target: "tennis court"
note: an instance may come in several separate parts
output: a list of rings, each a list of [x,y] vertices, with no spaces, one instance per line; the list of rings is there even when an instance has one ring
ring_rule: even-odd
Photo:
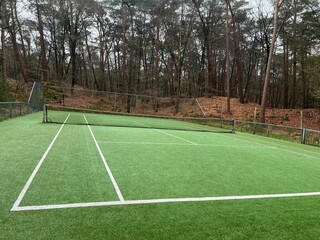
[[[240,133],[233,133],[232,129],[228,130],[196,123],[169,119],[158,119],[108,115],[67,111],[52,111],[50,117],[59,120],[63,124],[51,124],[41,123],[41,114],[39,113],[0,123],[5,139],[1,138],[3,152],[1,162],[3,169],[2,189],[7,197],[2,197],[2,209],[6,208],[8,220],[14,214],[25,214],[18,217],[19,221],[26,221],[27,212],[43,214],[47,216],[71,213],[71,209],[91,209],[97,213],[102,212],[106,214],[120,209],[128,214],[134,209],[135,219],[152,218],[147,212],[152,208],[160,216],[164,212],[169,211],[166,216],[172,220],[177,212],[183,215],[182,210],[188,208],[187,213],[192,209],[203,219],[213,218],[203,213],[207,211],[231,211],[233,217],[236,212],[241,211],[240,218],[246,219],[242,210],[258,207],[266,211],[281,206],[282,211],[298,204],[305,213],[319,210],[311,208],[320,204],[320,152],[318,148]],[[147,230],[132,230],[138,226],[131,226],[130,237]],[[7,150],[13,143],[18,147],[19,151]],[[267,220],[264,224],[271,224],[277,214]],[[148,231],[142,238],[153,238]],[[203,234],[208,234],[209,229],[202,229]],[[99,226],[101,220],[92,220]],[[245,236],[246,231],[235,234]],[[316,232],[313,224],[311,235]],[[117,217],[118,221],[127,221],[122,218]],[[226,226],[217,231],[226,231]],[[101,126],[109,122],[111,126]],[[161,227],[167,220],[163,218]],[[162,233],[161,238],[168,236]]]
[[[239,199],[285,197],[320,195],[319,176],[319,165],[320,155],[312,152],[301,153],[296,151],[233,134],[221,133],[225,130],[200,124],[164,119],[72,112],[61,112],[53,111],[50,116],[64,120],[62,125],[36,167],[18,198],[12,210],[15,211],[60,208],[138,204],[150,204],[172,202],[234,200]],[[105,123],[113,126],[100,126]]]

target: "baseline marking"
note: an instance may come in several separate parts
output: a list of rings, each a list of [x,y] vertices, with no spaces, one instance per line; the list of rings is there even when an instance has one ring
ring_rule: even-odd
[[[47,156],[52,147],[66,123],[70,115],[70,113],[66,118],[62,125],[58,131],[54,138],[50,144],[47,149],[38,163],[36,167],[29,178],[24,187],[20,193],[13,206],[11,210],[11,211],[15,211],[18,208],[30,186],[33,180],[40,168]]]
[[[46,205],[30,206],[17,207],[12,211],[25,211],[48,210],[55,209],[78,208],[91,207],[108,206],[131,205],[153,204],[166,203],[198,202],[221,201],[239,200],[260,199],[286,198],[295,197],[318,196],[320,196],[320,192],[308,192],[306,193],[300,193],[278,194],[269,194],[255,195],[233,196],[212,197],[194,198],[173,198],[157,199],[135,200],[118,201],[100,202],[77,203],[63,204]]]
[[[101,158],[103,162],[107,172],[111,180],[115,190],[117,194],[120,201],[121,202],[125,201],[124,200],[123,196],[117,183],[111,171],[110,167],[109,167],[105,158],[94,135],[89,124],[85,115],[83,115],[84,118],[95,144]]]

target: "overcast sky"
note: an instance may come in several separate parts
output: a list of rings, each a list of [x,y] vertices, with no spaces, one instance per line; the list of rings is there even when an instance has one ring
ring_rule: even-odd
[[[263,11],[265,15],[272,15],[273,11],[273,4],[274,0],[247,0],[245,1],[249,2],[249,6],[251,7],[254,13],[257,13],[262,10]],[[25,17],[34,17],[34,15],[30,14],[30,11],[24,7],[30,2],[27,0],[22,0],[18,2],[18,7],[20,14],[21,14]]]
[[[272,14],[273,10],[273,0],[247,0],[255,13],[256,11],[257,13],[258,9],[264,10],[262,11],[267,14]]]

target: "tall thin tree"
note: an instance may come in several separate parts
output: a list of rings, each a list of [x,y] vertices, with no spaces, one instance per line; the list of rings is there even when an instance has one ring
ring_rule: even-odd
[[[226,0],[226,40],[226,64],[225,69],[226,67],[225,74],[227,97],[227,113],[230,114],[231,112],[230,99],[231,95],[230,82],[230,42],[229,23],[229,0]]]
[[[274,53],[277,35],[278,17],[278,12],[281,4],[283,0],[275,0],[274,7],[274,18],[272,40],[269,54],[268,59],[266,73],[264,85],[262,98],[260,112],[260,122],[265,122],[265,116],[267,104],[270,81],[271,67]]]

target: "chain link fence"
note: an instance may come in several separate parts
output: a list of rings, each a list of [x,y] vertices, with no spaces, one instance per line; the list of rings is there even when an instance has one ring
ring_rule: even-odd
[[[33,85],[31,92],[30,91],[28,102],[0,102],[0,121],[2,121],[6,119],[24,115],[31,113],[35,111],[41,111],[43,108],[43,88],[41,84],[36,82]]]
[[[102,91],[53,86],[47,85],[44,89],[44,96],[46,104],[51,104],[61,106],[78,108],[83,109],[96,110],[137,114],[153,114],[170,116],[168,115],[176,115],[196,117],[206,117],[204,113],[196,99],[188,98],[169,98],[144,95],[118,93]],[[320,139],[320,131],[284,126],[254,122],[240,121],[235,121],[235,130],[241,132],[245,132],[294,142],[312,145],[316,146],[320,146],[319,137]]]
[[[128,113],[141,114],[152,114],[167,115],[176,114],[184,116],[193,116],[191,117],[204,116],[196,101],[196,99],[187,98],[159,97],[144,95],[120,93],[101,91],[73,88],[52,86],[48,85],[44,89],[44,100],[47,104],[96,110]]]
[[[320,147],[320,131],[307,129],[303,129],[302,139],[302,143],[304,144],[316,146]]]
[[[20,116],[33,112],[33,110],[29,105],[28,103],[14,102],[0,102],[0,121],[2,121],[6,119],[16,117],[16,116]]]
[[[41,111],[43,108],[43,85],[37,82],[34,82],[32,89],[30,93],[28,101],[28,105],[35,111]]]
[[[293,142],[301,143],[320,147],[320,131],[301,128],[297,128],[288,126],[283,126],[271,124],[262,123],[254,122],[236,121],[235,126],[235,131],[250,133],[268,137],[285,140]]]

